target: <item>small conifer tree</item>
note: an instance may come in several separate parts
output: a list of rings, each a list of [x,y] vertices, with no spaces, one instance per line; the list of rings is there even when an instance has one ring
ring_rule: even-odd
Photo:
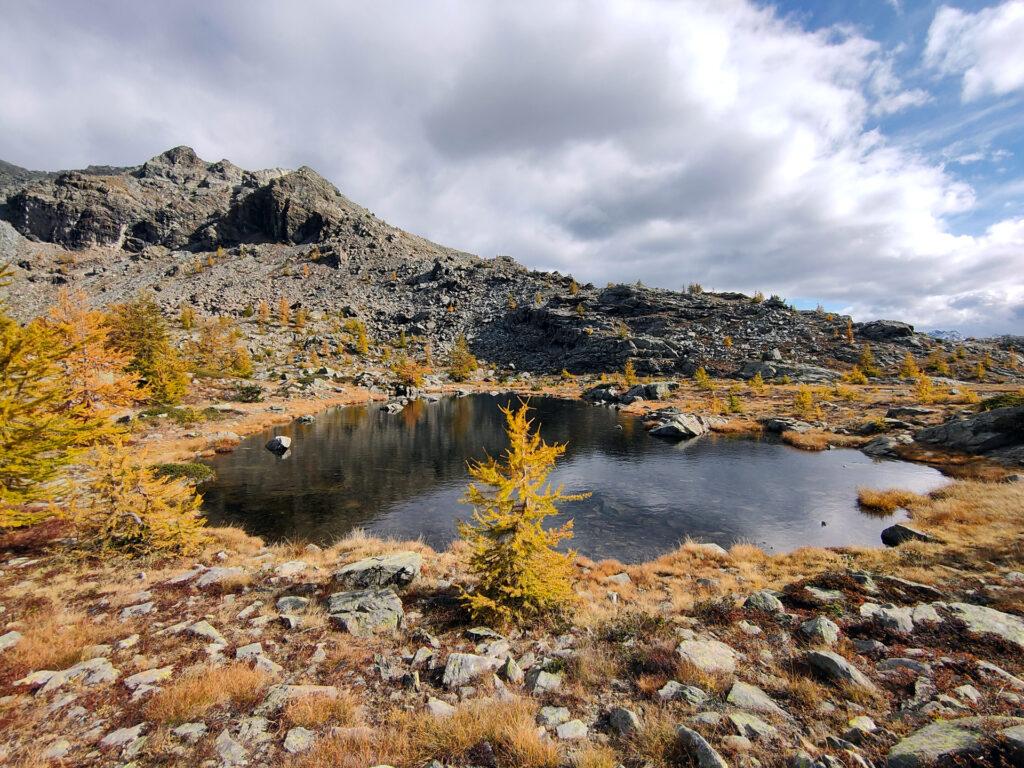
[[[106,342],[108,347],[127,356],[130,360],[128,371],[138,374],[147,386],[152,400],[164,404],[178,403],[188,390],[188,379],[184,364],[171,342],[165,321],[159,307],[150,295],[143,295],[132,301],[112,306],[106,320],[106,324],[109,331]]]
[[[845,337],[847,342],[851,344],[854,342],[853,326],[851,318],[847,318],[846,325]]]
[[[119,445],[100,449],[91,465],[87,482],[88,497],[72,504],[69,515],[78,530],[78,547],[91,554],[103,555],[115,552],[136,556],[156,554],[195,554],[206,540],[203,517],[200,512],[201,499],[187,480],[158,477],[133,454]]]
[[[308,316],[307,310],[303,307],[299,307],[295,313],[293,326],[297,329],[301,329],[304,328],[307,322]]]
[[[448,371],[449,376],[455,381],[460,382],[468,380],[477,369],[479,365],[475,356],[471,353],[465,336],[461,334],[457,337],[450,357]]]
[[[356,329],[356,351],[361,355],[366,355],[369,351],[369,340],[366,327],[364,323],[358,322]]]
[[[813,417],[816,413],[812,390],[807,385],[800,385],[794,397],[794,409],[797,414],[803,417]]]
[[[864,374],[870,377],[877,376],[881,373],[877,367],[872,348],[869,344],[864,344],[861,351],[857,365]]]
[[[899,369],[899,377],[907,379],[917,379],[921,376],[921,372],[912,354],[908,350],[903,360]]]
[[[727,409],[729,413],[735,413],[733,414],[743,413],[745,409],[739,389],[739,385],[735,385],[729,390],[727,401]]]
[[[270,308],[266,301],[260,300],[257,310],[257,318],[260,325],[265,326],[270,321]]]
[[[569,294],[572,296],[578,295],[580,288],[578,284],[575,279],[572,279],[570,283],[569,290]]]
[[[855,384],[864,385],[868,384],[868,378],[860,368],[858,365],[854,365],[852,369],[848,373],[843,376],[843,380],[851,384]]]
[[[636,373],[634,364],[631,358],[628,358],[624,366],[622,377],[624,386],[631,387],[638,383],[638,379]]]
[[[195,324],[195,312],[190,306],[183,304],[180,309],[179,320],[182,329],[187,330],[191,330]]]
[[[695,382],[698,388],[705,391],[711,391],[713,388],[713,383],[705,368],[702,366],[695,371],[694,378]]]
[[[748,382],[748,386],[754,393],[759,394],[763,393],[766,385],[760,371],[758,371]]]
[[[278,321],[281,326],[288,326],[291,318],[291,306],[285,297],[280,297],[278,305]]]
[[[0,527],[18,527],[35,523],[49,516],[48,511],[28,508],[28,504],[46,499],[65,489],[58,479],[62,470],[79,456],[83,449],[109,433],[107,420],[98,415],[79,395],[73,382],[67,376],[62,364],[69,351],[55,331],[45,323],[34,322],[22,327],[0,306]],[[0,285],[7,273],[0,266]]]
[[[556,545],[572,536],[572,521],[555,528],[545,528],[544,520],[558,513],[559,502],[583,499],[588,494],[564,494],[562,487],[553,488],[547,480],[557,460],[565,451],[565,445],[544,443],[529,417],[527,403],[521,403],[518,409],[503,408],[509,445],[501,460],[493,458],[468,465],[472,481],[463,500],[474,507],[472,521],[459,523],[459,534],[470,546],[470,570],[477,578],[475,589],[463,592],[463,600],[475,619],[492,620],[503,624],[524,620],[566,605],[573,599],[571,581],[574,552],[557,552]]]
[[[930,353],[926,363],[926,369],[941,376],[950,376],[951,372],[948,363],[944,357],[942,351],[937,347]]]
[[[921,374],[917,379],[915,385],[915,395],[918,401],[922,403],[931,403],[935,398],[933,383],[929,377]]]
[[[731,336],[724,336],[723,343],[724,347],[728,349],[732,348],[733,344],[733,340]]]

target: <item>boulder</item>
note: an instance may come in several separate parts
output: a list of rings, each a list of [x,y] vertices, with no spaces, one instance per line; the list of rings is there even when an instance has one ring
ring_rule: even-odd
[[[698,768],[729,768],[729,765],[720,755],[706,740],[700,733],[681,725],[676,728],[676,739],[682,749],[695,763]]]
[[[469,684],[483,675],[492,671],[498,667],[499,661],[493,658],[465,653],[453,653],[448,656],[444,670],[442,680],[443,685],[449,689],[458,688]]]
[[[762,690],[756,686],[745,683],[741,681],[735,681],[732,686],[727,697],[727,703],[742,709],[757,712],[765,712],[785,716],[785,711]]]
[[[272,438],[266,443],[265,448],[272,453],[283,453],[289,450],[292,441],[290,437],[283,435],[279,435]]]
[[[902,339],[913,336],[914,332],[913,326],[904,322],[888,320],[877,320],[868,322],[855,324],[856,336],[872,341],[892,341],[898,339]]]
[[[800,633],[811,642],[829,646],[833,646],[838,642],[840,631],[838,626],[828,618],[819,616],[802,623],[799,628]]]
[[[895,547],[908,541],[934,542],[938,540],[934,537],[910,525],[903,523],[898,523],[884,529],[881,534],[881,540],[886,546]]]
[[[367,635],[379,629],[394,630],[400,627],[404,618],[404,610],[400,599],[391,588],[385,589],[370,589],[335,593],[328,597],[328,610],[329,618],[335,626],[354,635]]]
[[[872,691],[876,689],[875,685],[861,672],[848,661],[837,653],[826,651],[815,650],[807,653],[805,659],[809,666],[817,671],[832,682],[853,685],[857,687]]]
[[[334,574],[334,580],[343,587],[359,589],[390,587],[400,588],[406,586],[419,576],[422,565],[422,557],[418,552],[402,551],[368,558],[346,565]]]
[[[621,736],[627,737],[640,731],[642,727],[641,721],[638,715],[631,710],[621,707],[616,707],[609,712],[609,724],[615,733]]]
[[[1007,642],[1024,650],[1024,619],[1012,614],[1008,614],[991,608],[965,603],[934,603],[935,608],[945,608],[953,617],[963,622],[971,632],[978,634],[988,634],[995,635]]]
[[[731,647],[718,640],[684,640],[677,648],[677,654],[684,660],[702,671],[712,673],[720,672],[732,674],[735,670],[737,655]]]
[[[562,680],[562,676],[559,674],[548,672],[538,668],[533,668],[525,675],[525,683],[528,690],[532,693],[541,693],[557,691],[561,686]]]
[[[781,601],[771,592],[767,590],[761,590],[751,594],[744,602],[744,608],[749,610],[775,614],[784,612],[784,607]]]
[[[930,768],[934,766],[948,764],[969,765],[981,760],[987,751],[1000,749],[1007,765],[1024,765],[1024,719],[1013,717],[972,717],[931,723],[898,742],[888,753],[888,768]],[[996,746],[1001,740],[1002,746]]]
[[[692,414],[678,414],[663,421],[651,429],[649,435],[671,440],[679,440],[690,439],[704,435],[709,431],[712,421],[705,417]]]
[[[963,418],[955,418],[940,425],[923,429],[914,434],[917,442],[940,445],[949,449],[977,455],[983,455],[1024,464],[1024,406],[1012,406],[994,409]]]

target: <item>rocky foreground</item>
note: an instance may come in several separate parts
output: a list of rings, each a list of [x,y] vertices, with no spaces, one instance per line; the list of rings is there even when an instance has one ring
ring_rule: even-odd
[[[689,544],[653,563],[635,566],[581,560],[576,574],[580,606],[565,618],[514,629],[474,626],[458,605],[457,585],[467,583],[458,546],[444,553],[356,536],[324,551],[314,545],[269,547],[234,530],[215,531],[219,542],[196,562],[152,563],[143,570],[65,559],[47,549],[61,530],[8,536],[0,576],[0,601],[6,626],[0,634],[0,754],[11,765],[395,766],[853,766],[1024,765],[1024,559],[1020,544],[1024,483],[964,484],[912,511],[916,525],[935,535],[931,542],[910,541],[893,550],[810,551],[771,559],[750,547]]]

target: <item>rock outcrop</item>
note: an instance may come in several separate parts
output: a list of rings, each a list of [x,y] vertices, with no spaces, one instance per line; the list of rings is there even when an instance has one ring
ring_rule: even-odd
[[[916,433],[915,440],[922,443],[935,444],[946,448],[1014,463],[1024,464],[1024,406],[1015,406],[984,411],[976,415],[954,419],[937,426],[925,428]]]

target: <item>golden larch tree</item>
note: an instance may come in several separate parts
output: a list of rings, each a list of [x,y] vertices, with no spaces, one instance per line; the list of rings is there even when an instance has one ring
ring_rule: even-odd
[[[79,548],[91,554],[102,556],[114,552],[137,556],[156,554],[194,554],[205,542],[204,519],[200,512],[201,498],[186,480],[158,477],[132,452],[119,445],[100,447],[91,465],[86,483],[87,493],[82,501],[72,504],[69,515],[77,530]]]
[[[89,308],[87,296],[81,291],[62,290],[58,295],[56,303],[41,322],[51,331],[61,347],[66,351],[59,363],[70,386],[71,399],[59,406],[63,411],[83,406],[86,412],[97,415],[107,413],[111,410],[145,401],[149,395],[138,374],[127,370],[132,362],[127,354],[109,346],[109,328],[106,324],[107,315],[103,311]]]
[[[151,399],[162,404],[172,404],[180,401],[187,391],[189,382],[184,362],[171,342],[166,322],[158,306],[150,295],[142,295],[132,301],[111,306],[106,321],[108,332],[106,343],[109,348],[127,356],[130,360],[128,370],[139,375],[148,387]]]
[[[545,529],[544,520],[559,513],[558,503],[586,498],[590,494],[565,494],[561,486],[553,488],[547,480],[557,460],[567,450],[564,444],[545,444],[528,417],[528,404],[520,402],[519,409],[503,408],[509,446],[501,458],[469,463],[469,472],[472,480],[462,501],[475,507],[471,522],[459,522],[459,534],[471,547],[469,568],[478,580],[473,590],[463,592],[463,599],[474,618],[505,623],[537,615],[567,605],[573,598],[571,579],[575,552],[557,552],[556,545],[572,536],[572,520],[556,528]]]

